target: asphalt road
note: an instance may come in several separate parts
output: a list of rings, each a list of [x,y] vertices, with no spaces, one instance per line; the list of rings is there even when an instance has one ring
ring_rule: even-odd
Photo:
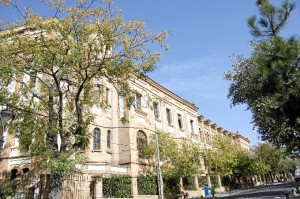
[[[255,189],[244,190],[231,192],[227,192],[222,194],[216,194],[216,198],[229,199],[248,199],[252,198],[257,199],[286,199],[285,192],[290,192],[289,197],[289,198],[294,199],[298,198],[300,199],[300,192],[296,192],[296,195],[292,194],[291,190],[296,187],[300,187],[300,183],[292,182],[288,182],[286,183],[278,183],[271,185],[260,187],[255,188]]]

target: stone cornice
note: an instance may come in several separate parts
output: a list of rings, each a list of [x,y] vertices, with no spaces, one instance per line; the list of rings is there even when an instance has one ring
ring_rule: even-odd
[[[193,103],[191,103],[177,95],[171,91],[162,86],[150,78],[146,76],[145,76],[144,80],[152,86],[158,90],[172,98],[173,98],[182,103],[190,108],[195,111],[198,111],[198,107]]]

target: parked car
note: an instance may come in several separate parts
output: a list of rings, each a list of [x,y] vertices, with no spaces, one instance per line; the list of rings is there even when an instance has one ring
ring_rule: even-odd
[[[300,169],[296,169],[294,179],[296,182],[300,181]]]

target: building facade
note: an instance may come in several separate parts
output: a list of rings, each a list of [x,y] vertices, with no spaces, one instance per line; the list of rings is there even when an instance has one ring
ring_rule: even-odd
[[[250,143],[248,139],[239,134],[234,134],[227,131],[202,116],[198,116],[198,107],[170,91],[149,78],[145,77],[143,78],[132,78],[130,82],[131,89],[135,91],[135,99],[130,108],[126,107],[124,100],[118,93],[114,86],[106,79],[94,79],[94,92],[101,88],[102,93],[100,101],[92,106],[92,111],[95,117],[94,121],[89,124],[90,141],[88,147],[84,152],[86,157],[86,162],[82,165],[77,165],[75,174],[66,177],[63,183],[64,189],[62,198],[78,199],[93,198],[102,198],[103,194],[102,189],[102,182],[103,178],[108,178],[113,175],[129,175],[131,178],[131,183],[132,197],[138,198],[138,186],[137,179],[138,175],[147,173],[152,169],[146,160],[139,156],[149,141],[150,135],[158,131],[169,133],[174,139],[186,139],[198,144],[202,148],[212,148],[213,139],[219,135],[230,136],[234,142],[239,144],[248,151],[250,147]],[[0,182],[2,183],[20,178],[28,181],[25,188],[36,198],[47,189],[46,181],[47,175],[44,171],[35,169],[30,158],[23,155],[19,148],[19,141],[10,131],[7,124],[12,121],[13,113],[10,117],[5,117],[4,113],[9,113],[8,105],[1,108],[1,137]],[[12,82],[11,87],[11,92],[17,92],[16,88],[18,85]],[[104,109],[100,104],[104,101],[106,105]],[[200,166],[205,170],[205,164],[202,162]],[[57,145],[60,147],[59,136]]]
[[[96,189],[95,198],[102,197],[101,183],[103,178],[113,175],[130,175],[132,178],[132,194],[135,198],[138,194],[137,181],[137,175],[147,172],[147,162],[138,155],[144,148],[149,141],[150,135],[158,131],[170,133],[175,138],[181,138],[190,139],[191,136],[198,137],[199,135],[197,117],[198,108],[192,103],[190,103],[163,87],[149,78],[142,79],[132,79],[131,83],[131,87],[135,92],[135,100],[133,104],[130,108],[126,108],[122,99],[112,85],[108,82],[104,80],[99,80],[104,88],[104,95],[102,96],[108,105],[106,109],[102,109],[96,104],[91,108],[96,117],[89,127],[91,140],[88,148],[85,152],[88,161],[83,165],[78,165],[78,173],[76,179],[81,179],[80,186],[76,184],[68,189],[73,192],[66,194],[72,198],[82,198],[82,192],[90,193],[90,188],[91,182],[95,182]],[[8,178],[12,180],[22,176],[34,169],[31,165],[31,159],[27,157],[23,157],[18,148],[18,139],[6,132],[10,129],[1,130],[3,139],[1,159],[1,182]],[[121,122],[125,114],[127,122]]]
[[[147,162],[138,155],[149,142],[150,135],[158,131],[169,133],[175,138],[180,138],[189,139],[193,142],[198,143],[201,148],[212,148],[212,143],[214,138],[219,135],[231,137],[234,142],[241,145],[246,150],[250,150],[250,143],[248,139],[239,134],[230,133],[209,120],[197,115],[198,108],[193,104],[183,99],[147,77],[143,79],[132,79],[131,84],[131,88],[136,91],[135,101],[129,109],[125,107],[123,100],[109,82],[101,80],[105,92],[103,96],[109,106],[105,109],[100,108],[96,103],[92,108],[96,117],[94,121],[90,126],[91,141],[88,148],[85,152],[88,161],[83,165],[78,165],[78,173],[68,178],[65,183],[69,190],[64,193],[71,198],[89,198],[91,190],[91,181],[95,187],[94,190],[94,198],[100,198],[103,196],[102,189],[102,179],[115,175],[127,175],[131,176],[132,195],[137,198],[138,194],[137,176],[149,172]],[[10,129],[5,129],[2,134],[3,140],[3,148],[1,156],[1,180],[3,181],[8,178],[12,180],[18,177],[20,177],[34,169],[31,165],[31,160],[27,157],[23,157],[18,149],[18,139],[6,132]],[[75,181],[79,182],[70,185],[67,180]],[[128,122],[121,122],[125,114]],[[200,166],[205,170],[205,164],[202,162]],[[40,180],[35,175],[36,183]],[[37,189],[33,191],[37,194],[40,190]]]

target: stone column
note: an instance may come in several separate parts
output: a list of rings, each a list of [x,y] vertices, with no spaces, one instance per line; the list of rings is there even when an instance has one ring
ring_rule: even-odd
[[[137,181],[137,177],[131,177],[131,191],[133,198],[138,198],[138,190]]]
[[[180,192],[184,190],[183,184],[183,180],[181,176],[179,179],[179,190]]]
[[[217,175],[218,187],[221,188],[222,186],[221,179],[220,175]]]
[[[199,187],[198,176],[197,174],[194,178],[194,189],[195,187],[197,191]]]
[[[217,175],[217,178],[218,186],[216,190],[219,192],[224,192],[225,190],[225,189],[222,185],[221,176],[219,175]]]
[[[103,194],[103,180],[102,176],[93,176],[92,178],[94,182],[94,198],[92,199],[98,199],[102,198]]]
[[[207,184],[210,188],[211,186],[211,181],[210,176],[211,175],[207,174]]]

